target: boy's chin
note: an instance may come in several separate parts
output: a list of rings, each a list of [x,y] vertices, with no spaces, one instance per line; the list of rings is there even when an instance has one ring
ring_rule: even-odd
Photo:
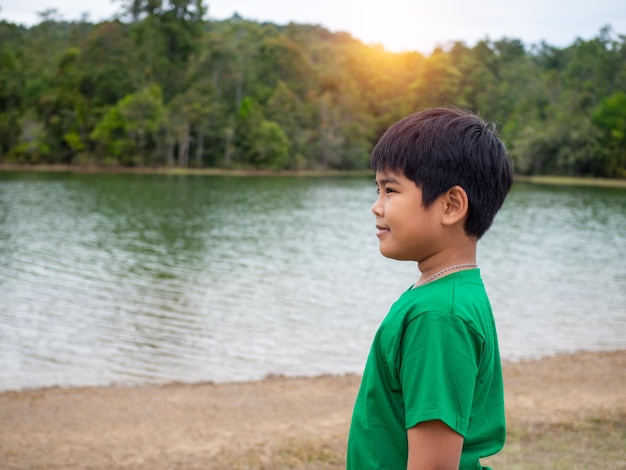
[[[415,261],[414,259],[410,257],[404,256],[402,254],[389,250],[385,250],[382,246],[380,247],[379,248],[379,253],[386,258],[395,260],[400,261]]]

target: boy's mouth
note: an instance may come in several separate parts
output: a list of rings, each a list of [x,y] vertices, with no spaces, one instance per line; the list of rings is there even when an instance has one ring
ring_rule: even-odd
[[[376,236],[379,237],[383,236],[384,235],[390,231],[388,227],[385,227],[380,225],[376,225],[377,233],[376,231]]]

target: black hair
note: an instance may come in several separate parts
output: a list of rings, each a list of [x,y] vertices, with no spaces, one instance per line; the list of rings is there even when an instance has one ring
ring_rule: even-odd
[[[465,232],[480,238],[491,225],[497,212],[501,207],[513,183],[513,164],[503,143],[496,134],[494,125],[489,124],[470,112],[454,108],[433,108],[409,115],[392,125],[382,136],[371,152],[371,166],[376,171],[396,171],[413,181],[422,191],[423,204],[426,208],[440,196],[455,185],[461,186],[466,192],[469,202],[468,215],[465,222]]]

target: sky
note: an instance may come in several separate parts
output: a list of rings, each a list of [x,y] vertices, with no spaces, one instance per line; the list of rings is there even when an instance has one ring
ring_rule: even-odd
[[[536,44],[542,41],[559,48],[572,44],[577,38],[588,39],[595,37],[603,26],[610,25],[616,34],[626,34],[626,0],[594,0],[585,2],[568,0],[389,0],[382,1],[362,0],[204,0],[209,8],[209,18],[219,20],[229,18],[236,12],[245,19],[282,25],[290,22],[321,25],[334,32],[347,32],[367,44],[380,44],[392,52],[417,51],[428,54],[436,47],[445,46],[454,41],[464,41],[469,47],[484,39],[498,40],[503,38],[520,39],[526,45]],[[28,26],[39,23],[41,19],[38,13],[55,8],[58,13],[57,19],[78,20],[86,12],[90,21],[99,22],[121,11],[121,0],[0,0],[0,19]]]

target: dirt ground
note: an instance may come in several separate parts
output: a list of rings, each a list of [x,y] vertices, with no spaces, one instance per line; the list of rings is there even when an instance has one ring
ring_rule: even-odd
[[[351,413],[360,377],[349,375],[308,378],[274,378],[248,383],[149,386],[139,387],[50,388],[0,393],[0,468],[5,469],[236,469],[341,468]],[[536,361],[504,364],[508,427],[573,423],[604,417],[620,423],[626,416],[626,350],[557,356]]]

